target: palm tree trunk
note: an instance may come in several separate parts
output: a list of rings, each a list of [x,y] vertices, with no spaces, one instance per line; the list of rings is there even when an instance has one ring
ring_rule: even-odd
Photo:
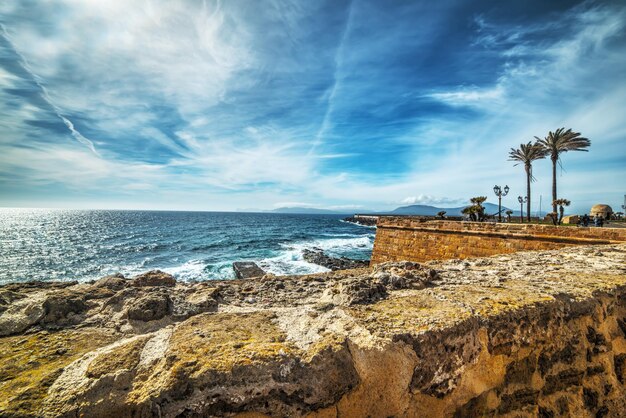
[[[530,167],[529,165],[524,168],[526,168],[527,184],[527,221],[530,222],[531,220],[530,210],[531,208],[531,184],[530,186],[531,180],[531,176]]]
[[[554,203],[557,199],[557,167],[558,155],[556,159],[553,156],[552,161],[553,165],[552,170],[552,190],[553,212],[557,213],[557,205]]]

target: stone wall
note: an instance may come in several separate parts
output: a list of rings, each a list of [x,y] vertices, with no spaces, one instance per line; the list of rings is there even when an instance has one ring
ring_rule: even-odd
[[[420,262],[437,259],[478,257],[532,250],[550,250],[576,245],[606,244],[626,241],[626,228],[586,228],[525,224],[502,224],[469,222],[429,221],[415,217],[381,217],[378,222],[371,264],[383,262],[404,260]]]

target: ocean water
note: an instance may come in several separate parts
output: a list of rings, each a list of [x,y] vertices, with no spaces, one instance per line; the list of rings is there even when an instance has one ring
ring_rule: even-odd
[[[334,256],[344,256],[356,259],[370,259],[375,229],[342,222],[342,216],[203,212],[70,210],[21,209],[0,209],[0,283],[36,280],[73,280],[86,281],[121,271],[126,277],[153,269],[159,269],[171,273],[181,281],[196,281],[233,278],[232,262],[252,259],[267,271],[277,274],[301,274],[326,271],[325,268],[303,261],[302,249],[317,247]]]

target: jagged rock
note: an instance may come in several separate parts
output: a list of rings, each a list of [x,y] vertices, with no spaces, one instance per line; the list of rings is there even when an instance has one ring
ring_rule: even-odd
[[[40,322],[44,317],[46,313],[41,300],[35,299],[22,299],[11,304],[2,313],[0,317],[0,336],[5,336],[20,333],[32,326]]]
[[[138,287],[151,286],[175,286],[176,282],[175,278],[171,275],[167,273],[163,272],[159,270],[153,270],[134,277],[132,281],[132,286]]]
[[[352,223],[363,226],[376,226],[379,217],[374,215],[370,216],[360,216],[354,215],[356,216],[352,216],[344,218],[344,221],[347,222]]]
[[[387,298],[389,291],[409,288],[422,289],[437,276],[435,270],[422,267],[419,263],[407,262],[391,262],[377,265],[373,268],[372,272],[365,277],[351,277],[335,282],[331,281],[321,300],[322,303],[330,302],[339,305],[346,306],[372,303]]]
[[[304,260],[310,263],[319,265],[332,271],[352,269],[361,268],[369,267],[369,262],[362,260],[354,260],[343,257],[337,258],[328,256],[320,249],[317,248],[313,249],[304,249],[302,252]]]
[[[385,286],[394,289],[412,288],[421,289],[437,278],[437,274],[436,270],[424,267],[419,263],[404,261],[406,262],[388,262],[375,265],[373,269],[373,277],[379,280]]]
[[[50,294],[44,301],[43,306],[45,311],[45,315],[42,319],[43,323],[58,325],[69,319],[68,317],[73,314],[79,314],[87,310],[88,306],[83,293],[67,289]]]
[[[255,262],[247,261],[242,262],[233,262],[233,268],[234,272],[237,279],[247,279],[255,277],[261,277],[265,275],[265,271],[258,266]]]
[[[171,301],[169,295],[162,293],[150,293],[130,302],[127,309],[129,319],[144,321],[149,321],[161,319],[171,311]]]
[[[118,273],[117,274],[106,276],[98,280],[92,285],[94,288],[98,288],[103,287],[114,290],[119,290],[127,286],[128,282],[122,274]]]

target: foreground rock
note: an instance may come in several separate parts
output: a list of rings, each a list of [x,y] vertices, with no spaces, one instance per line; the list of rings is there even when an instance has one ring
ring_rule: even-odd
[[[304,249],[302,252],[304,260],[310,263],[322,266],[332,271],[352,269],[361,268],[369,267],[369,261],[348,259],[344,257],[338,258],[328,256],[320,249],[316,248],[314,249]]]
[[[609,245],[422,264],[388,263],[373,267],[297,277],[276,277],[188,284],[175,282],[168,274],[154,271],[131,280],[117,274],[92,283],[28,283],[0,286],[0,415],[4,417],[57,416],[115,417],[182,416],[373,416],[421,417],[460,416],[500,416],[523,417],[547,416],[618,417],[626,410],[626,245]]]

